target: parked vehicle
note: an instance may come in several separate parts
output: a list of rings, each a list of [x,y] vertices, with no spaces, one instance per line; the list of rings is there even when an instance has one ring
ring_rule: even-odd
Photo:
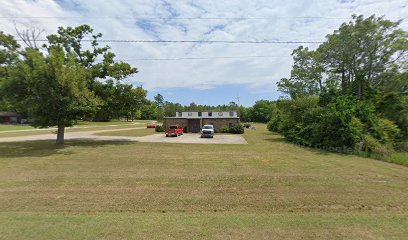
[[[155,127],[159,124],[153,123],[147,123],[147,128],[157,128]]]
[[[204,137],[208,137],[213,138],[214,136],[214,126],[212,125],[204,125],[202,128],[201,132],[201,136],[202,138]]]
[[[176,125],[171,125],[173,126],[168,126],[170,127],[165,130],[166,137],[173,136],[177,137],[181,135],[183,135],[184,128],[180,127],[182,126]]]

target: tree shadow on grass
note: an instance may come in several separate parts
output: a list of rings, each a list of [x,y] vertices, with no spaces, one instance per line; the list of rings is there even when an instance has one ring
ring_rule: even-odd
[[[12,142],[0,143],[0,159],[14,158],[23,157],[44,157],[54,155],[68,155],[74,153],[73,147],[83,147],[93,149],[108,146],[117,145],[117,146],[134,144],[137,142],[124,141],[90,140],[70,140],[66,141],[63,147],[55,145],[55,141],[47,140],[42,141],[34,141],[16,142]]]

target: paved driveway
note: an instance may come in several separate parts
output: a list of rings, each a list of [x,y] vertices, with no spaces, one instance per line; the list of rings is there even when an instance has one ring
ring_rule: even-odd
[[[122,131],[138,129],[144,129],[144,127],[134,128],[121,129],[99,130],[95,131],[75,132],[65,132],[65,140],[99,140],[122,141],[152,142],[180,143],[214,144],[247,144],[246,140],[240,135],[222,135],[217,134],[212,138],[200,138],[200,134],[185,134],[181,136],[177,137],[165,137],[164,133],[160,134],[155,134],[141,137],[119,136],[104,136],[94,135],[97,133],[103,133],[113,131]],[[0,138],[0,142],[34,141],[37,140],[56,140],[56,134],[41,134],[39,135],[25,136]]]
[[[246,140],[240,135],[229,135],[215,134],[214,138],[200,138],[200,134],[189,133],[178,137],[167,137],[163,134],[157,134],[140,137],[137,139],[142,142],[156,142],[177,143],[187,143],[210,144],[247,144]]]

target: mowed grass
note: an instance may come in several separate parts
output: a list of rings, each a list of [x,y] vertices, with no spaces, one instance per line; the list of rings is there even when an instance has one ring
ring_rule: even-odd
[[[95,131],[104,130],[125,129],[135,127],[141,127],[145,126],[145,123],[140,121],[134,122],[116,121],[111,122],[107,122],[111,124],[107,124],[106,122],[81,122],[73,127],[68,127],[64,130],[67,132],[78,132]],[[10,125],[0,125],[0,138],[14,137],[29,136],[47,134],[56,134],[57,129],[55,128],[41,129],[37,129],[30,126]],[[10,126],[10,130],[4,130],[9,128],[7,127]],[[18,129],[19,126],[22,129]],[[13,132],[7,132],[11,130]]]
[[[141,120],[129,121],[111,120],[113,121],[106,122],[102,122],[82,121],[78,121],[76,125],[73,127],[100,127],[116,125],[124,125],[141,124],[145,124],[149,122],[151,122],[151,120]],[[38,129],[34,127],[26,124],[0,124],[0,133],[3,131],[10,131],[29,130],[36,130]]]
[[[245,134],[248,145],[219,145],[113,142],[97,142],[69,141],[64,149],[54,147],[53,141],[44,141],[0,144],[0,239],[275,239],[406,239],[408,235],[408,167],[354,156],[329,153],[295,146],[284,141],[281,136],[266,132],[265,125],[257,125],[257,130],[247,130]]]
[[[105,136],[122,136],[139,137],[144,136],[151,135],[156,133],[154,128],[142,128],[144,129],[125,130],[112,131],[106,132],[97,133],[94,135]]]

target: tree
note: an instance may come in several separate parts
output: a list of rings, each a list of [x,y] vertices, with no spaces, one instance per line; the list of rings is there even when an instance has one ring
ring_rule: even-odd
[[[156,114],[157,120],[162,120],[164,117],[164,108],[163,110],[164,99],[162,95],[161,94],[157,94],[154,98],[154,102],[156,105],[156,109],[157,113]]]
[[[34,126],[43,128],[53,126],[58,126],[57,140],[55,144],[62,145],[64,142],[64,137],[65,127],[72,125],[82,116],[95,108],[98,104],[98,99],[87,87],[87,82],[90,76],[90,72],[87,69],[75,62],[75,59],[68,54],[60,47],[49,47],[46,55],[32,49],[27,49],[24,55],[25,58],[14,66],[9,67],[9,74],[2,86],[3,92],[10,101],[19,109],[23,110],[35,119]]]
[[[145,104],[142,106],[141,111],[141,119],[147,120],[151,120],[156,119],[156,112],[157,108],[155,103],[151,101],[147,100]]]
[[[316,95],[323,90],[322,76],[323,70],[322,64],[320,63],[319,54],[314,51],[309,51],[307,47],[305,49],[301,46],[294,50],[292,54],[294,60],[294,64],[292,69],[290,78],[283,78],[277,83],[279,91],[280,91],[288,95],[293,99],[307,96]]]
[[[117,117],[126,117],[126,121],[127,120],[135,118],[135,114],[136,114],[138,109],[140,109],[145,102],[146,98],[147,91],[140,86],[135,88],[130,84],[122,84],[118,83],[116,86],[116,96],[117,104],[116,102],[117,108]]]
[[[32,25],[28,25],[22,30],[19,29],[15,23],[15,29],[18,36],[28,48],[37,49],[40,47],[37,44],[40,37],[42,33],[44,33],[45,30],[37,28],[36,27]]]
[[[18,112],[26,112],[35,118],[34,126],[45,127],[56,124],[58,128],[57,144],[62,144],[65,126],[71,126],[80,117],[91,115],[96,112],[99,106],[103,107],[110,103],[117,104],[117,101],[124,103],[125,107],[121,106],[120,111],[127,112],[124,116],[135,111],[128,102],[132,100],[136,107],[143,93],[142,89],[131,90],[128,86],[122,88],[118,91],[115,85],[114,91],[115,95],[114,101],[106,100],[106,92],[97,90],[107,82],[115,80],[120,87],[120,81],[137,72],[137,69],[132,67],[127,63],[114,61],[115,54],[109,51],[109,46],[99,47],[98,40],[103,34],[93,34],[93,29],[87,25],[82,25],[74,28],[70,27],[65,28],[60,27],[57,34],[47,36],[48,43],[43,45],[45,54],[41,54],[35,46],[22,50],[12,36],[0,33],[0,43],[2,47],[0,51],[0,82],[4,95]],[[83,43],[88,37],[92,39],[90,43],[91,49],[84,47]],[[32,99],[31,103],[26,103],[26,99]],[[112,111],[117,111],[111,104]],[[101,62],[97,57],[102,57]],[[40,111],[44,108],[48,111]],[[60,96],[54,95],[58,92]],[[19,92],[14,95],[14,91]],[[111,88],[108,84],[107,89]]]
[[[4,32],[0,31],[0,88],[5,79],[9,77],[9,70],[10,66],[15,66],[19,61],[19,52],[20,46],[14,38],[13,36],[5,34]],[[0,94],[0,111],[8,111],[15,110],[14,108],[6,98],[4,94]]]
[[[368,96],[371,91],[378,88],[382,84],[388,80],[384,78],[391,71],[401,71],[404,65],[407,61],[408,45],[408,33],[399,28],[400,21],[394,22],[373,16],[366,18],[362,16],[353,16],[352,21],[342,24],[339,29],[332,34],[327,35],[327,39],[324,43],[320,45],[316,51],[310,51],[306,48],[300,47],[292,53],[294,64],[292,69],[290,78],[283,78],[278,84],[279,90],[288,95],[293,99],[305,96],[316,95],[328,89],[334,88],[339,89],[346,94],[351,94],[361,99]]]
[[[369,89],[377,87],[384,73],[390,70],[402,62],[406,61],[408,49],[408,33],[399,28],[400,21],[394,22],[373,16],[366,18],[362,16],[353,16],[353,20],[348,23],[341,24],[341,27],[332,34],[327,36],[327,41],[320,46],[318,51],[321,56],[321,60],[325,67],[328,76],[336,76],[340,83],[343,92],[351,93],[361,100]]]
[[[256,101],[256,102],[252,108],[251,119],[255,122],[268,122],[272,116],[272,114],[274,107],[274,102],[266,100],[258,100],[260,101]]]
[[[71,53],[74,57],[76,61],[86,68],[92,70],[92,76],[90,84],[91,84],[97,79],[113,78],[119,80],[138,72],[136,68],[132,67],[127,63],[123,62],[117,62],[114,60],[115,56],[114,52],[109,51],[110,47],[109,46],[99,47],[99,43],[98,40],[102,37],[101,33],[94,34],[92,29],[89,25],[84,24],[74,28],[72,27],[63,28],[65,27],[59,27],[57,33],[47,36],[49,44],[44,46],[62,46],[67,53]],[[89,38],[91,38],[90,45],[91,43],[91,49],[85,48],[83,43]],[[102,58],[102,62],[97,60],[98,56]]]
[[[408,99],[408,77],[407,73],[408,33],[399,28],[400,22],[393,22],[373,16],[366,18],[362,16],[353,16],[352,21],[343,24],[333,34],[327,35],[327,40],[314,51],[310,51],[306,48],[300,47],[293,52],[294,63],[290,79],[282,79],[278,84],[279,90],[291,96],[291,100],[283,100],[278,102],[277,107],[271,120],[268,125],[269,129],[281,133],[290,141],[304,145],[334,149],[345,147],[358,152],[363,151],[368,155],[373,154],[382,157],[390,153],[394,146],[404,142],[408,137],[408,113],[407,109]]]
[[[114,97],[110,94],[117,94],[121,91],[115,88],[122,88],[120,81],[138,72],[137,69],[124,62],[116,62],[114,53],[110,51],[110,46],[100,47],[98,42],[102,35],[101,33],[94,34],[94,30],[88,25],[82,25],[75,27],[59,27],[57,33],[47,36],[48,42],[44,47],[57,46],[62,46],[66,52],[73,56],[76,62],[91,72],[91,76],[88,80],[88,88],[96,94],[101,99],[102,103],[96,112],[95,120],[109,121],[113,117],[118,117],[117,111],[119,98],[125,99],[125,96],[116,96]],[[84,41],[90,38],[91,49],[84,47]],[[112,82],[115,80],[116,84]],[[103,60],[97,60],[101,58]]]

